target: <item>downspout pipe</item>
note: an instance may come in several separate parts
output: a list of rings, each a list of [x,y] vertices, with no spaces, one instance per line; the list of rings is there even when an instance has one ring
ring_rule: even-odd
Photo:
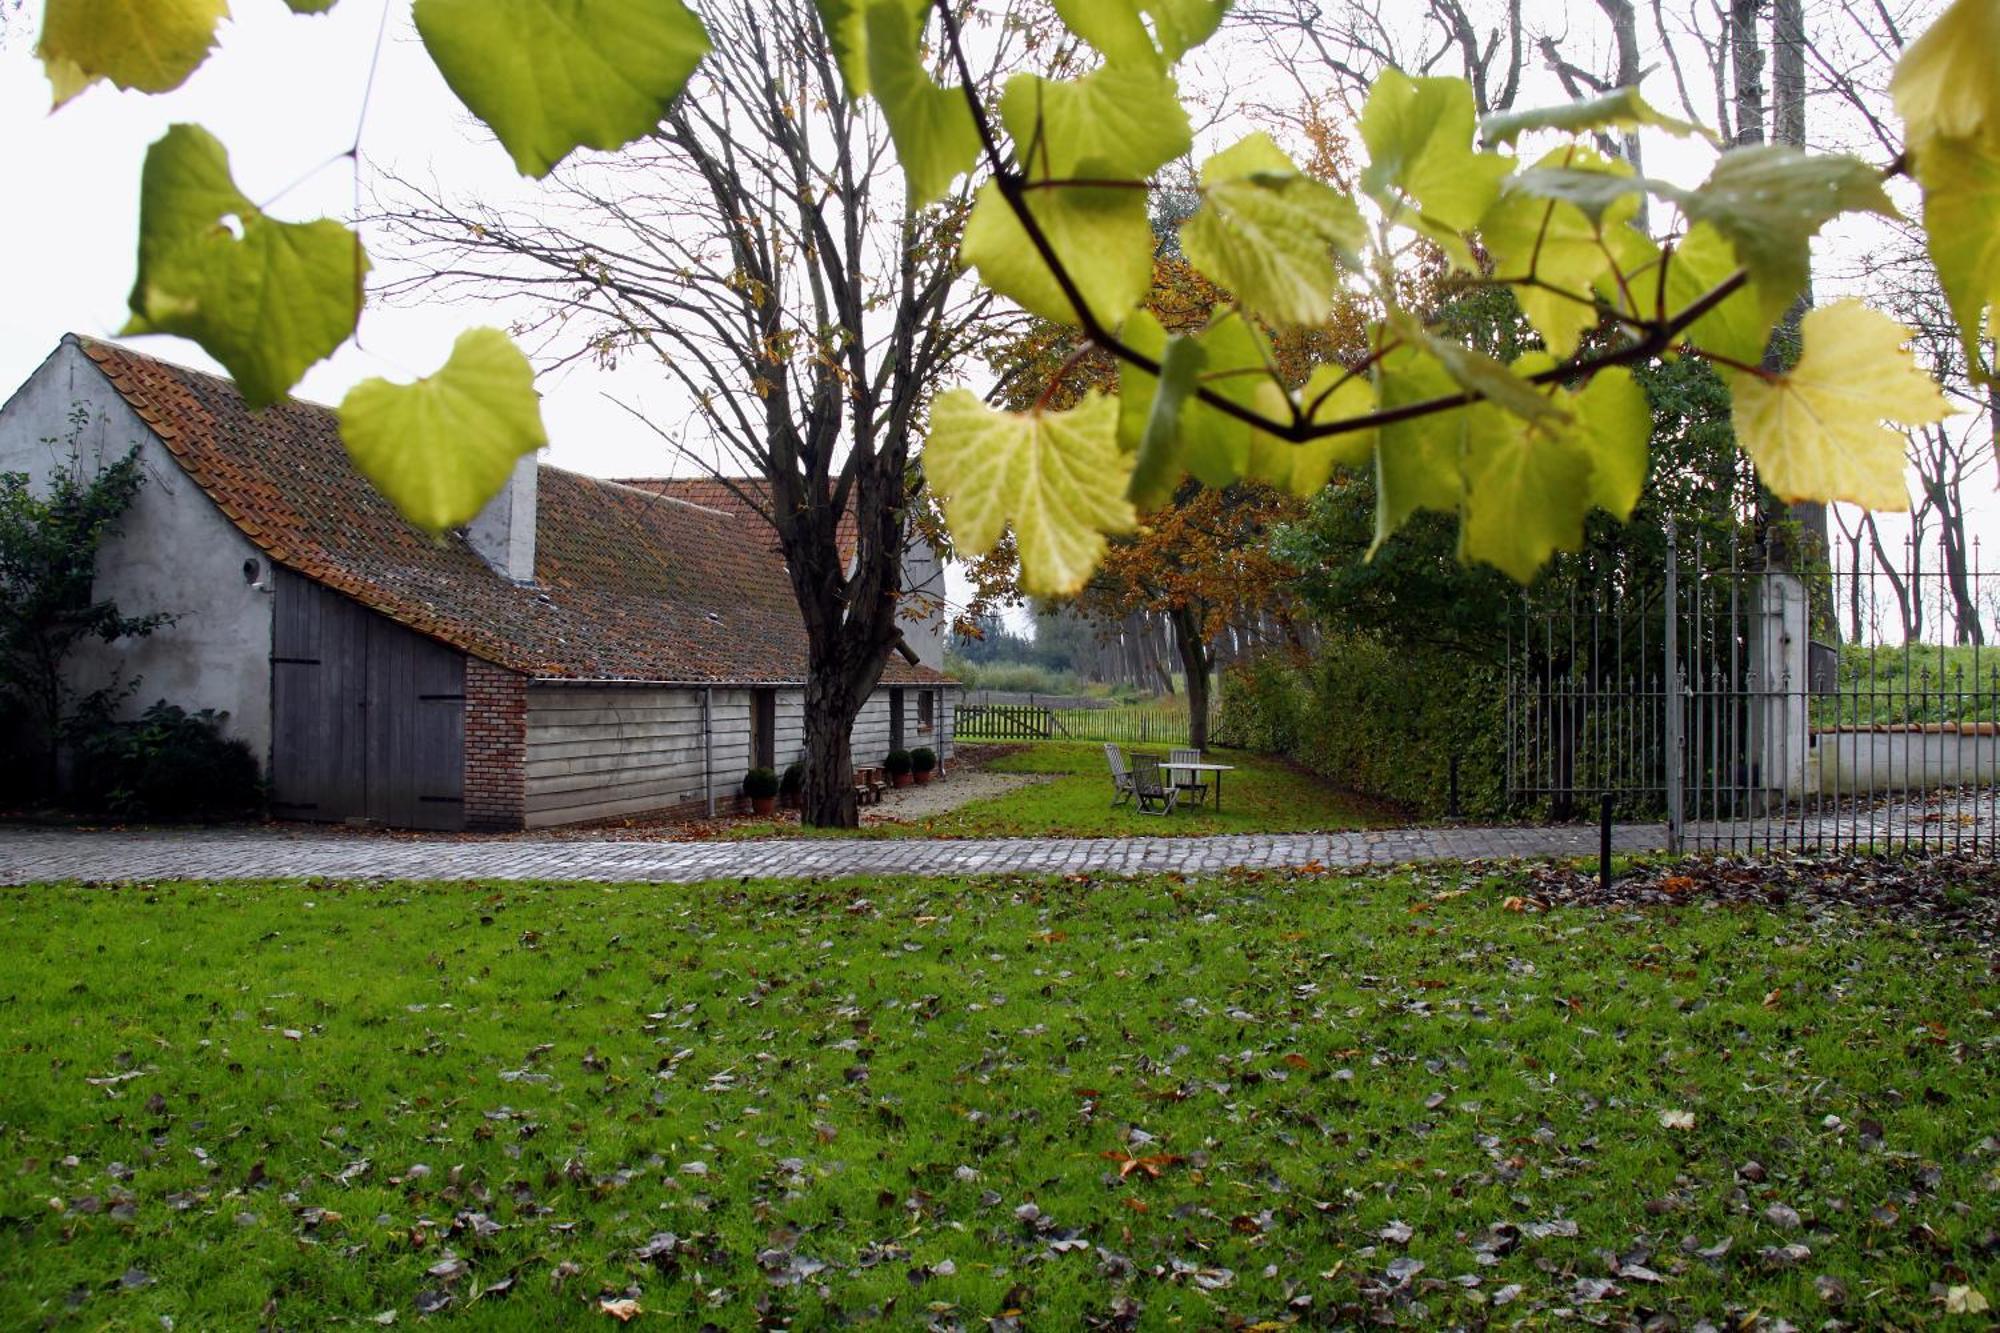
[[[713,819],[716,814],[716,804],[713,783],[713,743],[712,688],[704,687],[702,694],[702,712],[705,808],[707,817]]]

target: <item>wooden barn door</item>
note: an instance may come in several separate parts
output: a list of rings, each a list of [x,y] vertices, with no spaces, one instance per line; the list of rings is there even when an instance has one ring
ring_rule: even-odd
[[[349,599],[282,569],[277,575],[273,652],[272,805],[278,816],[322,821],[367,820],[391,826],[448,830],[463,827],[463,655],[385,619]]]

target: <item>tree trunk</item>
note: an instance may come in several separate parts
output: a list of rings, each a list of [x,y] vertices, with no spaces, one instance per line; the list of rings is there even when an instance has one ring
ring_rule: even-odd
[[[1189,744],[1195,749],[1205,749],[1208,743],[1208,719],[1211,658],[1202,637],[1201,618],[1194,610],[1178,608],[1170,613],[1179,654],[1184,670],[1189,713]]]
[[[801,799],[801,822],[814,827],[858,827],[858,807],[854,786],[854,769],[851,750],[851,726],[860,704],[847,695],[838,679],[824,679],[816,671],[805,689],[805,768]]]

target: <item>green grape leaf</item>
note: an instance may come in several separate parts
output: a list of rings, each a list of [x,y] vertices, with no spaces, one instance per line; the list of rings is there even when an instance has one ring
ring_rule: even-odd
[[[870,60],[866,13],[871,0],[813,0],[849,99],[856,100],[870,92]],[[930,0],[900,0],[910,18],[913,48],[916,34],[922,34],[925,13],[930,7]]]
[[[917,34],[905,0],[873,0],[866,11],[867,55],[872,88],[892,137],[908,186],[909,203],[916,208],[944,196],[955,177],[974,168],[981,148],[979,132],[961,89],[940,87],[931,77],[917,53]]]
[[[54,105],[60,107],[99,79],[108,79],[118,88],[159,94],[178,87],[204,62],[215,43],[217,24],[228,14],[227,0],[150,0],[145,4],[128,0],[47,0],[37,50],[54,91]]]
[[[613,151],[652,130],[710,48],[707,30],[682,0],[651,0],[645,4],[579,3],[574,0],[415,0],[413,15],[425,47],[453,92],[497,137],[523,175],[543,176],[579,146]]]
[[[1555,550],[1576,550],[1581,544],[1585,518],[1591,506],[1591,458],[1572,431],[1525,421],[1482,402],[1466,411],[1464,462],[1465,486],[1460,525],[1460,557],[1492,564],[1521,584],[1530,583]]]
[[[1113,64],[1137,64],[1153,69],[1163,68],[1160,56],[1133,0],[1054,0],[1054,9],[1073,34],[1087,42]]]
[[[1924,217],[1929,251],[1959,330],[1969,366],[1980,366],[1982,333],[1989,328],[2000,332],[2000,316],[1991,325],[1983,322],[1988,309],[2000,304],[2000,228],[1994,221],[2000,214],[2000,136],[1976,138],[1931,136],[1914,148],[1915,173],[1924,191]]]
[[[1462,78],[1410,78],[1391,68],[1381,74],[1364,107],[1359,127],[1371,159],[1362,176],[1363,187],[1382,200],[1392,201],[1391,187],[1400,188],[1433,224],[1460,232],[1473,228],[1493,202],[1502,179],[1514,168],[1511,158],[1471,150],[1475,110],[1470,87]]]
[[[1413,315],[1399,309],[1390,314],[1389,327],[1405,344],[1419,349],[1434,359],[1458,386],[1522,418],[1531,420],[1552,415],[1566,418],[1568,413],[1545,393],[1506,365],[1476,348],[1431,333]]]
[[[1609,211],[1631,201],[1629,212],[1636,212],[1636,197],[1644,193],[1646,184],[1631,174],[1629,165],[1612,159],[1614,165],[1592,169],[1539,164],[1510,178],[1503,184],[1502,197],[1523,196],[1568,203],[1593,220],[1600,219]],[[1568,155],[1568,148],[1551,153],[1543,164]]]
[[[1733,246],[1714,228],[1703,222],[1692,227],[1668,255],[1655,251],[1647,261],[1625,269],[1627,280],[1623,290],[1600,285],[1601,296],[1644,320],[1671,317],[1685,310],[1737,273],[1740,267]],[[1680,335],[1702,349],[1739,362],[1754,364],[1761,360],[1773,324],[1790,304],[1789,298],[1774,304],[1746,286],[1730,295]],[[1658,306],[1660,262],[1667,264],[1663,311]]]
[[[1123,452],[1134,453],[1140,450],[1151,415],[1152,400],[1158,388],[1158,377],[1121,358],[1117,364],[1119,380],[1119,445]],[[1119,331],[1119,338],[1128,347],[1158,362],[1164,359],[1168,336],[1156,316],[1148,308],[1140,307],[1130,313]]]
[[[1019,552],[1022,589],[1032,595],[1061,596],[1078,591],[1102,557],[1108,533],[1130,532],[1136,520],[1126,492],[1135,459],[1117,448],[1118,404],[1092,390],[1074,410],[1010,413],[989,408],[970,390],[954,389],[935,401],[922,460],[928,482],[942,498],[945,516],[958,549],[974,557],[988,552],[1011,524]]]
[[[129,302],[134,316],[123,332],[176,334],[194,340],[226,367],[253,408],[283,398],[309,367],[332,353],[352,334],[359,316],[367,262],[358,237],[336,222],[285,223],[266,216],[234,185],[225,148],[199,126],[175,125],[149,149],[142,169],[138,274]]]
[[[1064,187],[1026,191],[1024,201],[1092,313],[1109,328],[1144,300],[1152,282],[1154,237],[1143,189]],[[981,282],[1035,314],[1070,325],[1082,322],[996,183],[989,180],[980,188],[961,240],[961,262],[978,270]]]
[[[1198,270],[1232,292],[1256,314],[1278,325],[1323,323],[1331,311],[1340,279],[1333,256],[1356,253],[1366,238],[1365,225],[1352,199],[1300,173],[1269,136],[1259,131],[1206,161],[1201,169],[1204,203],[1179,233],[1186,256]]]
[[[1620,366],[1600,370],[1580,392],[1572,395],[1581,442],[1590,459],[1590,502],[1623,521],[1629,519],[1642,493],[1648,468],[1652,413],[1644,391],[1629,371]]]
[[[1188,51],[1206,42],[1218,29],[1225,13],[1233,5],[1233,0],[1141,0],[1140,8],[1152,18],[1155,31],[1168,63],[1175,63]]]
[[[1140,511],[1153,510],[1170,499],[1184,472],[1182,461],[1181,416],[1187,400],[1198,386],[1198,378],[1206,363],[1206,352],[1196,339],[1178,334],[1168,339],[1159,358],[1161,369],[1149,403],[1127,496]]]
[[[1618,270],[1614,258],[1621,241],[1607,238],[1614,228],[1631,232],[1630,220],[1637,214],[1639,199],[1635,193],[1619,196],[1595,218],[1570,202],[1531,194],[1518,188],[1534,170],[1508,181],[1481,225],[1481,234],[1495,260],[1498,281],[1522,283],[1533,277],[1548,286],[1520,285],[1514,290],[1523,312],[1556,356],[1567,359],[1577,348],[1583,334],[1597,325],[1601,316],[1592,301],[1600,279]],[[1579,147],[1558,148],[1537,164],[1536,170],[1555,168],[1614,175],[1630,170]]]
[[[1356,430],[1320,438],[1295,446],[1290,488],[1299,498],[1308,498],[1327,485],[1335,466],[1360,467],[1373,461],[1375,446],[1374,430]],[[1371,414],[1375,408],[1375,388],[1367,374],[1351,374],[1337,364],[1323,364],[1315,368],[1300,396],[1315,425]]]
[[[1649,125],[1680,137],[1701,136],[1714,141],[1716,136],[1704,127],[1660,113],[1643,99],[1636,87],[1624,87],[1592,99],[1581,100],[1554,107],[1503,112],[1485,117],[1480,123],[1481,137],[1491,146],[1509,145],[1524,132],[1546,129],[1578,134],[1607,129],[1630,129]]]
[[[1465,409],[1453,409],[1386,424],[1376,430],[1377,526],[1370,557],[1419,509],[1457,511],[1463,496],[1460,456],[1468,417]],[[1384,412],[1455,393],[1459,387],[1437,362],[1407,346],[1396,348],[1377,361],[1374,373],[1377,409]]]
[[[1225,486],[1248,474],[1281,485],[1289,483],[1290,453],[1275,453],[1271,446],[1277,443],[1250,425],[1202,401],[1189,402],[1182,414],[1182,455],[1188,471],[1211,488]],[[1238,311],[1227,312],[1196,336],[1206,358],[1200,386],[1219,396],[1271,419],[1284,420],[1290,415],[1286,394],[1271,372],[1272,356],[1266,339]]]
[[[531,365],[504,333],[490,328],[472,328],[459,336],[446,363],[436,373],[406,386],[375,378],[354,385],[337,409],[342,438],[356,466],[411,522],[433,533],[469,523],[508,480],[519,457],[547,444]]]
[[[1060,81],[1024,73],[1009,78],[1000,100],[1000,118],[1015,142],[1016,156],[1032,180],[1060,180],[1078,178],[1143,180],[1159,167],[1190,150],[1192,131],[1174,79],[1156,69],[1108,64],[1077,79]]]
[[[1895,105],[1906,126],[1906,142],[1917,148],[1934,136],[1967,139],[1983,136],[2000,140],[2000,83],[1995,80],[1994,53],[2000,50],[2000,7],[1991,0],[1958,0],[1900,56],[1889,88]]]
[[[1807,312],[1801,323],[1802,353],[1790,372],[1776,377],[1729,372],[1736,435],[1767,486],[1782,500],[1846,501],[1873,510],[1907,510],[1904,438],[1881,423],[1891,421],[1907,427],[1939,422],[1951,411],[1938,385],[1920,369],[1904,345],[1911,334],[1894,320],[1849,299]]]
[[[288,7],[295,13],[303,15],[317,15],[329,12],[338,0],[284,0]]]
[[[1677,202],[1690,222],[1709,222],[1731,242],[1740,265],[1748,271],[1760,305],[1781,314],[1805,290],[1809,277],[1811,238],[1827,220],[1847,211],[1866,211],[1897,219],[1900,215],[1882,190],[1879,171],[1858,159],[1841,155],[1811,154],[1783,144],[1739,148],[1722,155],[1705,184],[1694,190],[1662,190]]]

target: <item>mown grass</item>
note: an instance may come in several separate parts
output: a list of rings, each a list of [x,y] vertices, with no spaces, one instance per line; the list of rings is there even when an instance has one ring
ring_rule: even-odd
[[[988,772],[1038,775],[1049,779],[929,817],[873,822],[855,830],[802,828],[795,823],[757,820],[736,822],[716,828],[721,837],[811,836],[882,838],[1078,837],[1189,836],[1267,832],[1339,831],[1401,822],[1395,813],[1380,804],[1335,788],[1323,778],[1274,757],[1215,749],[1207,758],[1236,768],[1223,776],[1220,810],[1212,798],[1204,806],[1182,806],[1168,816],[1139,815],[1129,801],[1115,809],[1107,760],[1101,743],[1031,742],[982,762]],[[1167,746],[1141,750],[1165,759]]]
[[[0,889],[0,1143],[0,1327],[256,1328],[457,1321],[479,1327],[608,1326],[600,1300],[633,1299],[649,1324],[976,1326],[1014,1310],[1025,1327],[1306,1324],[1549,1325],[1650,1315],[1877,1328],[1939,1320],[1946,1287],[1999,1295],[1992,962],[1962,940],[1899,921],[1761,908],[1513,911],[1508,886],[1434,870],[1419,878],[921,882],[644,886],[203,885]],[[1496,1223],[1521,1227],[1514,1244],[1476,1248]],[[1842,1283],[1846,1305],[1824,1304],[1818,1278]]]

